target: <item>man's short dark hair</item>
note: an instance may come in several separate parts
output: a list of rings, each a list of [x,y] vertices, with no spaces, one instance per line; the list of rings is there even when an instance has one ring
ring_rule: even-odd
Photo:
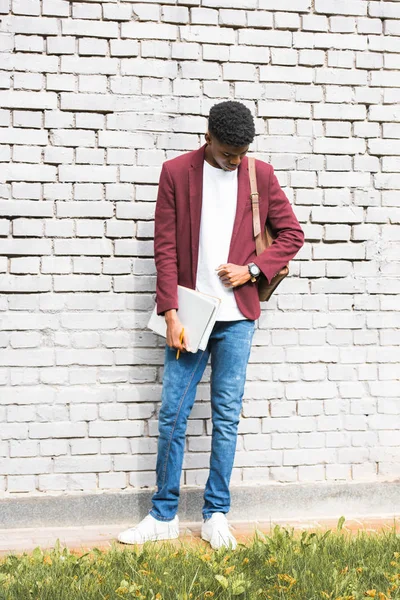
[[[253,141],[255,134],[254,120],[250,111],[244,104],[236,101],[225,101],[213,106],[210,110],[208,124],[209,133],[217,139],[221,143],[238,147],[245,146],[249,144]]]

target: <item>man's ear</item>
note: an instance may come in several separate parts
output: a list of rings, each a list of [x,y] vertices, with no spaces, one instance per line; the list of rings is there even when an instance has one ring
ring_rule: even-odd
[[[205,134],[205,140],[207,144],[211,144],[211,137],[208,131]]]

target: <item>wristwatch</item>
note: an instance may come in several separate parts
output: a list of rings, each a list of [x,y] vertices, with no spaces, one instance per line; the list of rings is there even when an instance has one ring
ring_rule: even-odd
[[[258,266],[254,263],[250,263],[248,264],[248,268],[251,278],[252,283],[256,282],[256,281],[259,276],[261,272]]]

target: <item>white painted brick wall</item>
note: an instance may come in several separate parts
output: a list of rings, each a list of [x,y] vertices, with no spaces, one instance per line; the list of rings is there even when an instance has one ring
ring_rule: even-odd
[[[0,407],[0,495],[153,487],[163,360],[162,341],[146,330],[155,287],[152,235],[157,184],[162,161],[200,146],[211,104],[228,98],[244,101],[256,118],[257,137],[251,151],[273,165],[306,234],[306,244],[291,265],[291,274],[261,313],[250,360],[233,479],[234,483],[391,480],[398,477],[400,452],[400,318],[398,301],[400,268],[400,3],[362,0],[212,0],[171,5],[169,0],[147,3],[123,1],[72,4],[63,0],[0,0]],[[207,368],[190,421],[182,484],[203,486],[207,476],[211,427]]]

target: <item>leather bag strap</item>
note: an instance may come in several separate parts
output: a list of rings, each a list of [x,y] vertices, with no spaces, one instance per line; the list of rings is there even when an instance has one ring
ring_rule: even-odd
[[[257,256],[260,254],[266,249],[267,245],[261,231],[259,204],[259,196],[257,186],[255,163],[255,159],[249,156],[248,160],[250,187],[251,192],[250,197],[252,206],[253,222],[253,234],[255,239]]]

